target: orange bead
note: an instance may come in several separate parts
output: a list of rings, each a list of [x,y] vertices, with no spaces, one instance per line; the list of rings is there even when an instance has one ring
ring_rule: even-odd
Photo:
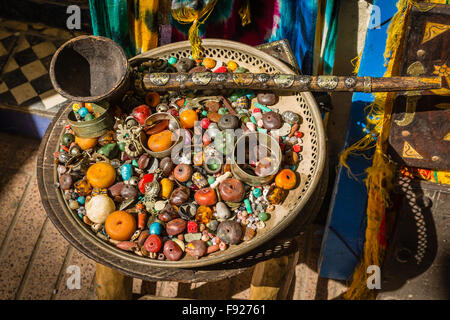
[[[296,186],[297,180],[295,172],[289,169],[282,169],[277,175],[275,179],[275,183],[277,187],[287,190],[293,189]]]
[[[181,126],[186,129],[189,129],[194,127],[196,121],[198,121],[198,115],[195,111],[191,109],[186,109],[188,110],[184,110],[180,115],[180,118]]]
[[[94,113],[94,109],[93,108],[92,103],[85,103],[85,107],[89,110],[90,113]]]
[[[76,136],[75,137],[75,143],[83,150],[85,150],[90,149],[96,146],[98,138],[84,138]]]
[[[156,152],[161,152],[166,150],[170,148],[172,144],[172,132],[169,130],[165,130],[161,132],[156,134],[151,135],[148,140],[148,146],[151,151]]]
[[[203,66],[209,69],[213,69],[216,65],[216,61],[210,58],[204,58],[202,62]]]
[[[108,163],[104,162],[100,162],[94,164],[90,166],[86,173],[86,177],[91,186],[95,188],[101,188],[99,189],[107,188],[112,185],[115,181],[116,177],[116,171],[113,166]]]
[[[105,232],[109,235],[111,239],[121,241],[129,240],[136,230],[136,221],[134,217],[130,214],[124,211],[115,211],[110,214],[106,219],[105,224]]]
[[[148,106],[155,107],[160,103],[160,95],[156,92],[148,92],[145,97],[145,101]]]

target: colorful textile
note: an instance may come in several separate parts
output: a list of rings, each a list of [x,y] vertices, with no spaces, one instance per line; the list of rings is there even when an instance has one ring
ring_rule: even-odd
[[[209,16],[206,22],[199,26],[199,33],[201,38],[220,38],[233,40],[252,45],[256,45],[282,39],[288,39],[304,74],[312,74],[321,70],[313,70],[313,65],[315,46],[322,49],[323,56],[326,60],[324,72],[331,72],[334,61],[334,54],[336,38],[338,3],[334,0],[235,0],[223,1],[219,0]],[[188,39],[188,32],[190,25],[180,23],[172,18],[172,42],[186,40]],[[198,0],[172,0],[172,11],[184,6],[200,9]],[[324,13],[318,19],[325,19],[326,30],[319,29],[320,36],[318,40],[325,39],[325,44],[315,42],[319,6]],[[251,23],[242,26],[240,11],[249,3]],[[210,1],[205,1],[205,5]]]
[[[445,184],[450,185],[450,170],[445,171],[441,171],[425,169],[409,167],[404,166],[400,168],[400,173],[401,175],[409,178],[414,179],[414,178],[427,181],[441,184]]]
[[[122,46],[128,57],[139,54],[157,46],[158,42],[157,23],[156,17],[158,8],[159,0],[90,0],[90,11],[93,30],[93,34],[110,38]]]

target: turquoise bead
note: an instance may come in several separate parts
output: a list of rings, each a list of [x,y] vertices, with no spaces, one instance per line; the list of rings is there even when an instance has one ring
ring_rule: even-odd
[[[83,118],[88,114],[89,114],[89,110],[85,107],[82,108],[78,110],[78,114]]]
[[[257,188],[256,187],[253,191],[253,195],[257,198],[261,195],[261,189]]]
[[[272,111],[271,109],[266,106],[263,105],[257,102],[254,103],[255,107],[261,108],[260,109],[264,112],[268,112]]]
[[[131,164],[127,163],[123,165],[122,164],[121,171],[121,175],[123,180],[126,181],[130,179],[133,173],[133,168]]]
[[[168,60],[168,64],[172,65],[177,63],[177,61],[178,61],[176,57],[170,57]]]
[[[84,196],[80,196],[77,198],[77,202],[81,205],[84,205],[85,203],[85,198]]]
[[[203,110],[202,112],[202,116],[206,117],[208,113],[206,110]]]
[[[214,183],[216,179],[215,178],[214,176],[209,176],[208,178],[208,182],[210,185]]]
[[[250,214],[252,213],[252,210],[249,199],[244,199],[244,203],[247,213]]]
[[[264,212],[260,212],[258,215],[259,220],[264,221],[265,221],[269,218],[268,217],[267,213]]]
[[[257,128],[258,132],[265,133],[267,133],[267,129],[259,128],[260,127]]]
[[[160,235],[162,231],[162,226],[161,224],[157,222],[153,222],[150,226],[149,230],[150,234]]]

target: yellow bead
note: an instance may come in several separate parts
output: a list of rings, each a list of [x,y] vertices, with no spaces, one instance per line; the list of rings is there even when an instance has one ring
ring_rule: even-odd
[[[167,178],[165,178],[160,181],[161,186],[161,197],[164,199],[168,199],[170,196],[172,192],[174,185],[173,181]]]
[[[236,70],[238,67],[237,63],[235,61],[231,60],[227,63],[227,65],[228,69],[232,71]]]
[[[216,65],[216,61],[210,58],[204,58],[202,62],[204,67],[205,67],[209,69],[213,69]]]

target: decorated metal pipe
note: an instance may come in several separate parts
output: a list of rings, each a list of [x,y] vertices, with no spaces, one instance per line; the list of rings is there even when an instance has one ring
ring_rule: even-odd
[[[364,92],[420,91],[444,88],[444,79],[438,76],[434,77],[358,77],[350,76],[346,77],[332,76],[315,76],[284,74],[276,74],[272,75],[264,73],[225,73],[199,72],[197,73],[144,73],[142,77],[135,80],[135,86],[146,91],[172,91],[188,89],[211,89],[213,88],[271,90],[300,91],[331,91]]]

